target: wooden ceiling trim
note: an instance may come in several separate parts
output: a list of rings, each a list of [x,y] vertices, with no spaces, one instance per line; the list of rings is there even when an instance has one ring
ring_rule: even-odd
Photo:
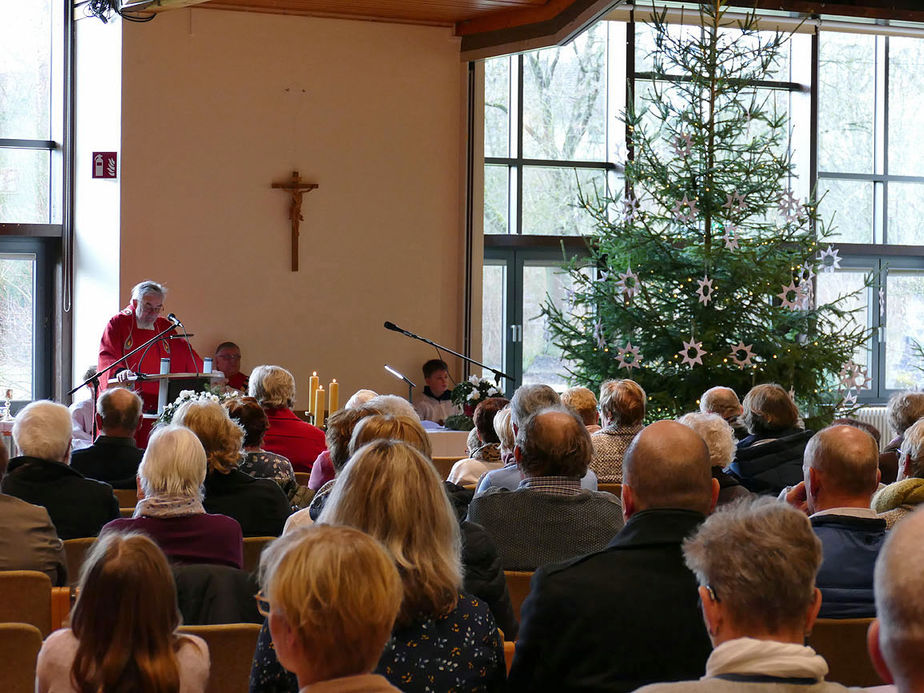
[[[811,15],[841,16],[858,18],[909,21],[924,21],[924,3],[920,0],[890,0],[881,2],[871,0],[731,0],[730,5],[736,7],[796,12]]]

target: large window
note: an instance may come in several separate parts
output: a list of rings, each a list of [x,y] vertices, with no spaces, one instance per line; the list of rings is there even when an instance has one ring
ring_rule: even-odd
[[[824,31],[795,34],[771,82],[754,84],[755,91],[771,96],[775,109],[788,117],[791,135],[787,143],[797,172],[792,188],[803,198],[816,183],[822,216],[836,231],[831,241],[841,257],[838,271],[818,275],[816,293],[820,301],[853,292],[851,320],[875,329],[867,347],[858,351],[854,359],[868,369],[872,385],[859,396],[866,401],[883,401],[893,390],[920,384],[924,367],[917,344],[924,343],[924,149],[920,145],[924,107],[924,38]],[[566,366],[548,339],[537,307],[546,296],[565,308],[568,278],[555,269],[563,247],[572,255],[584,247],[576,235],[594,232],[588,215],[577,206],[579,195],[619,189],[624,135],[619,119],[628,95],[649,88],[653,34],[647,24],[603,19],[568,45],[485,61],[484,357],[516,376],[518,384],[539,379],[560,387],[566,383]],[[674,31],[699,31],[698,27],[675,25]]]
[[[65,60],[64,21],[67,4],[56,0],[0,0],[0,396],[11,390],[15,401],[51,396],[51,346],[54,327],[51,261],[59,251],[62,232],[64,161],[62,144],[64,137],[64,84]]]

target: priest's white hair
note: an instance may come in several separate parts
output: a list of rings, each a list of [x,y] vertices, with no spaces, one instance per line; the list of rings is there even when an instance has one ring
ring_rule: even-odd
[[[143,296],[147,294],[156,294],[164,298],[168,291],[167,287],[160,283],[150,280],[144,280],[133,287],[131,297],[134,300],[141,301]]]

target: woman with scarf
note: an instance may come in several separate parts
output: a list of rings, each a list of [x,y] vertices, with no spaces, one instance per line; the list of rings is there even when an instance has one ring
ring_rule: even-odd
[[[202,504],[203,488],[207,470],[206,453],[197,436],[185,427],[172,425],[156,430],[150,439],[138,471],[138,490],[139,500],[132,518],[115,519],[103,528],[123,532],[140,531],[152,538],[171,562],[186,564],[215,564],[242,568],[243,559],[242,530],[238,521],[224,515],[207,514]]]
[[[899,465],[898,476],[895,482],[881,488],[872,499],[872,507],[886,522],[889,529],[924,503],[924,418],[908,428],[904,433],[899,453]]]

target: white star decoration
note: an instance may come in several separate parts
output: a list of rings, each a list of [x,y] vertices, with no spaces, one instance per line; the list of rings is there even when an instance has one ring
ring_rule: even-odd
[[[811,282],[809,281],[802,280],[797,287],[795,302],[797,309],[804,311],[809,311],[813,307],[814,297],[813,286]]]
[[[835,249],[829,245],[826,250],[823,250],[817,258],[821,265],[820,271],[831,273],[840,268],[840,263],[839,250]]]
[[[593,334],[595,340],[598,348],[602,349],[606,348],[606,344],[604,331],[602,323],[598,321],[595,324]]]
[[[730,214],[736,212],[742,212],[745,208],[745,197],[736,192],[726,194],[726,202],[721,206],[728,210]]]
[[[625,295],[625,297],[630,299],[638,294],[640,285],[638,276],[631,270],[631,267],[627,267],[627,273],[619,273],[619,279],[616,283],[617,288]]]
[[[854,389],[858,390],[869,389],[872,379],[868,374],[868,369],[864,366],[859,365],[850,359],[842,368],[839,374],[840,383],[843,388],[849,392]]]
[[[726,223],[724,229],[724,235],[719,238],[724,241],[725,248],[729,250],[735,250],[739,248],[737,236],[738,226],[732,223]]]
[[[884,317],[886,308],[885,303],[885,293],[883,288],[880,288],[878,292],[879,300],[879,315],[881,320]]]
[[[753,366],[752,360],[753,356],[752,349],[753,345],[746,345],[740,341],[733,347],[730,353],[730,356],[734,363],[741,369]]]
[[[849,408],[855,406],[857,403],[857,394],[848,390],[844,395],[842,401],[842,406],[845,408]]]
[[[631,374],[632,369],[639,367],[640,361],[639,346],[633,346],[630,340],[625,347],[617,347],[618,354],[616,358],[619,367],[628,369]]]
[[[629,222],[633,221],[637,218],[638,208],[638,200],[629,193],[622,201],[624,219]]]
[[[713,289],[713,281],[705,274],[702,280],[697,280],[699,287],[696,292],[698,298],[698,302],[707,306],[712,299]]]
[[[794,311],[799,309],[800,305],[800,292],[794,281],[791,281],[789,285],[784,285],[782,293],[775,295],[781,299],[781,304],[782,308]],[[794,295],[793,299],[788,298],[790,293]]]
[[[672,210],[676,221],[692,223],[696,220],[696,216],[699,210],[696,206],[695,201],[690,201],[685,194],[681,200],[676,202]],[[681,211],[685,208],[687,208],[687,212]]]
[[[702,366],[702,356],[708,353],[702,347],[702,343],[696,341],[692,336],[689,342],[683,341],[683,350],[678,354],[682,356],[681,365],[689,365],[692,367],[698,364]],[[694,351],[694,355],[690,356],[690,350]]]
[[[688,157],[692,152],[692,137],[688,134],[681,134],[674,140],[673,151],[677,157]]]

